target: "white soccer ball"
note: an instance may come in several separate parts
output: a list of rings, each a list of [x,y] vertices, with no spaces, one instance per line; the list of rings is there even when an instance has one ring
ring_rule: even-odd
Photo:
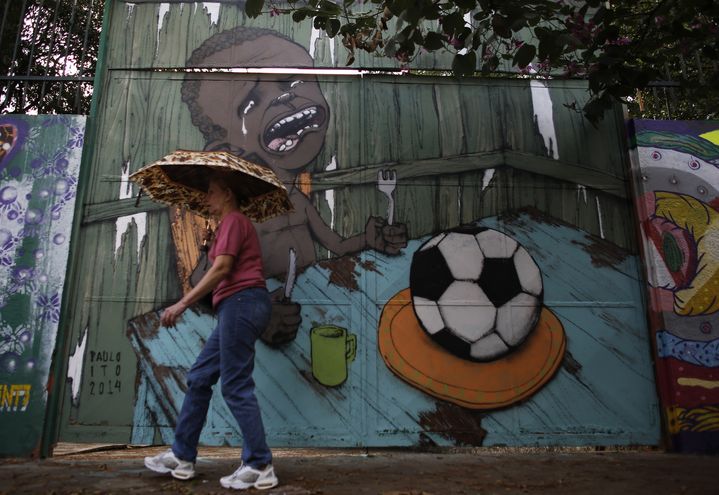
[[[476,361],[490,361],[501,357],[520,345],[534,329],[540,314],[543,295],[543,285],[539,268],[525,248],[512,238],[500,231],[478,226],[456,228],[440,234],[425,242],[413,255],[410,273],[410,288],[414,311],[423,328],[433,340],[457,356]]]

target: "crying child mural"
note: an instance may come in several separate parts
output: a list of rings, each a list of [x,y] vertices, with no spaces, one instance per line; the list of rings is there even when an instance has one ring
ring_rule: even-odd
[[[389,223],[380,217],[369,217],[363,232],[345,239],[328,226],[308,197],[299,189],[298,176],[317,156],[324,144],[329,120],[330,110],[315,76],[307,74],[265,77],[259,75],[213,74],[189,75],[183,84],[182,99],[190,111],[193,123],[202,133],[206,142],[205,149],[229,151],[248,160],[271,168],[287,188],[294,208],[293,212],[256,225],[261,242],[265,272],[268,278],[288,275],[292,280],[295,271],[316,263],[315,242],[339,257],[370,248],[386,254],[397,254],[407,243],[406,225]],[[212,36],[194,51],[187,64],[191,67],[312,67],[313,61],[305,48],[269,29],[238,27]],[[289,301],[290,287],[274,290],[272,321],[262,340],[274,347],[294,340],[301,320],[299,304]]]

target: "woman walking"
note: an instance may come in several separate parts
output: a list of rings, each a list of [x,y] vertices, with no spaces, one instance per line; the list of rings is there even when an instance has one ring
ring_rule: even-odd
[[[217,174],[210,180],[206,200],[209,211],[219,222],[209,255],[212,266],[199,283],[178,302],[165,309],[160,322],[165,326],[174,327],[178,319],[187,308],[211,292],[218,322],[187,376],[188,387],[175,429],[175,439],[171,449],[156,456],[145,458],[145,466],[155,472],[172,474],[175,478],[185,480],[196,476],[194,467],[200,434],[205,422],[212,393],[212,387],[220,378],[223,397],[239,425],[243,437],[242,462],[236,471],[220,480],[223,487],[238,489],[256,488],[267,489],[278,485],[278,480],[273,470],[271,452],[267,445],[259,406],[254,393],[255,386],[252,376],[255,354],[255,342],[268,325],[271,308],[271,303],[265,284],[259,240],[252,222],[238,209],[239,199],[223,174]]]

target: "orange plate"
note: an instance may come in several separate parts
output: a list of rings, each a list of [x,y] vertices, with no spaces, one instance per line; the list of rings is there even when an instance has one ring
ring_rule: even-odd
[[[434,342],[422,328],[414,313],[409,288],[394,295],[385,306],[380,319],[378,341],[380,353],[388,367],[403,380],[433,396],[471,409],[491,409],[504,407],[527,398],[541,388],[553,375],[561,363],[566,345],[565,334],[561,322],[548,308],[543,307],[536,327],[521,346],[509,354],[494,361],[481,363],[469,361],[455,356]]]

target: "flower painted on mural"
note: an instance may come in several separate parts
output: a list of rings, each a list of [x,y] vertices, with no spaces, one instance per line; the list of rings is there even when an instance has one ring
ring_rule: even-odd
[[[26,347],[30,342],[32,338],[32,334],[29,328],[23,325],[14,328],[3,321],[0,325],[0,355],[9,354],[14,354],[20,356],[24,352]]]
[[[55,175],[60,176],[66,176],[68,173],[69,163],[65,150],[61,150],[50,156],[39,155],[29,163],[32,175],[36,179]]]
[[[57,291],[50,295],[46,294],[40,294],[36,300],[36,304],[40,309],[40,319],[44,321],[49,321],[55,323],[59,322],[60,310],[60,297]]]
[[[0,215],[5,217],[11,221],[15,221],[23,214],[24,209],[19,200],[19,196],[18,189],[12,185],[8,185],[0,188]]]
[[[58,202],[52,205],[50,209],[50,215],[53,220],[57,220],[61,217],[61,213],[66,204],[74,199],[76,195],[76,189],[77,181],[75,177],[70,176],[66,177],[61,177],[56,180],[53,186],[53,193],[58,200]]]
[[[31,267],[17,267],[11,271],[11,276],[7,287],[8,293],[20,293],[29,294],[37,291],[38,286],[35,269]]]
[[[17,245],[18,239],[8,229],[0,229],[0,267],[8,267],[14,264],[15,249]]]
[[[82,148],[84,141],[84,128],[76,126],[69,126],[70,135],[71,134],[67,143],[67,147],[71,149],[76,148]]]
[[[24,238],[33,237],[43,237],[42,235],[41,228],[44,222],[46,214],[43,210],[36,208],[28,208],[25,213],[24,217],[17,222],[22,223],[23,227],[20,232],[19,235]]]

